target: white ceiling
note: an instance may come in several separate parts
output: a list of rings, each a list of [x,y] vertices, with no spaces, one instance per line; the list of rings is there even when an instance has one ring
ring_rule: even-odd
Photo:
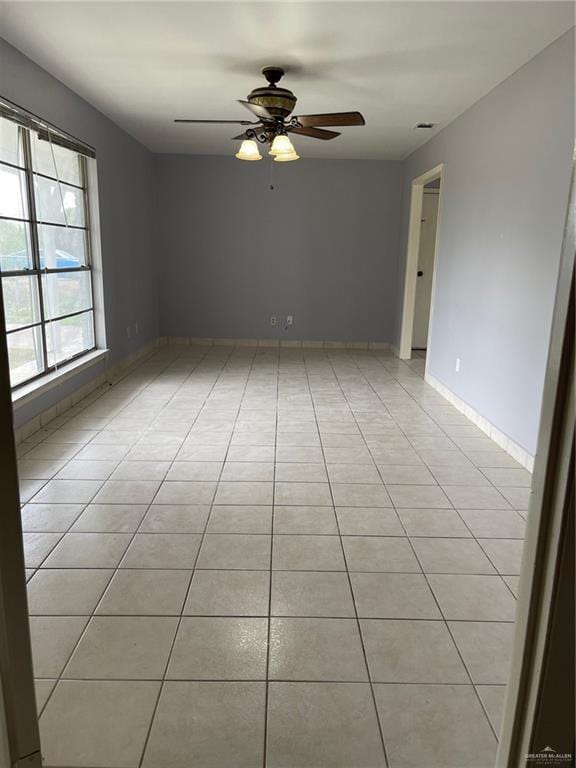
[[[245,98],[251,89],[264,83],[259,69],[266,64],[285,65],[289,71],[282,83],[298,96],[297,114],[359,109],[365,115],[367,126],[343,128],[341,137],[327,143],[300,137],[295,141],[304,157],[401,158],[431,137],[413,130],[416,121],[438,121],[439,130],[574,25],[574,5],[570,2],[70,2],[0,2],[1,35],[155,152],[231,154],[235,126],[177,126],[171,122],[174,117],[244,119],[250,116],[235,100]]]

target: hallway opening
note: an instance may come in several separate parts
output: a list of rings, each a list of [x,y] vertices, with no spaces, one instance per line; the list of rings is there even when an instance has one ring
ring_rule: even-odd
[[[428,345],[436,246],[436,236],[438,217],[440,189],[440,177],[424,186],[422,204],[422,211],[417,270],[417,275],[411,349],[413,356],[418,353],[425,353]]]
[[[442,183],[442,164],[412,180],[410,191],[410,202],[406,259],[399,348],[398,353],[400,359],[409,360],[413,353],[427,351],[431,343],[431,324],[433,315],[436,262]]]

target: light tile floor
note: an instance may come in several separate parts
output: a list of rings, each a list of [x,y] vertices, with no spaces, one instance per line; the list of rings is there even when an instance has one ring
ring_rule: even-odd
[[[422,380],[423,356],[405,364],[386,352],[170,347],[162,348],[112,387],[95,393],[20,446],[24,529],[34,660],[44,759],[47,766],[133,768],[492,768],[508,669],[530,476]]]

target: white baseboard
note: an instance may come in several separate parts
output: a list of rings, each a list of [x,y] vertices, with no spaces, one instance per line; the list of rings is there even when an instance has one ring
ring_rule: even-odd
[[[358,341],[351,342],[323,340],[319,341],[305,340],[232,338],[213,338],[177,336],[175,337],[161,337],[160,344],[202,346],[254,347],[273,348],[337,349],[362,350],[378,351],[387,350],[391,347],[388,342]]]
[[[111,384],[115,383],[125,376],[128,372],[144,358],[152,354],[159,345],[159,339],[157,338],[135,352],[127,356],[117,363],[109,367],[101,374],[80,387],[72,394],[62,399],[55,404],[39,413],[33,418],[14,430],[15,441],[17,445],[24,441],[29,439],[40,430],[59,428],[66,420],[66,413],[92,394],[95,400]],[[70,419],[75,414],[69,414]],[[54,423],[57,418],[59,423]]]
[[[489,421],[461,399],[444,385],[428,373],[425,376],[425,381],[436,390],[459,411],[494,441],[499,446],[530,472],[533,472],[534,460],[534,456],[531,455],[524,449],[503,433]]]

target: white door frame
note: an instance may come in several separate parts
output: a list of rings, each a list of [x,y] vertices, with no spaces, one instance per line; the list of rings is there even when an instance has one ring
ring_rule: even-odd
[[[442,178],[443,164],[439,164],[427,172],[412,180],[411,187],[410,209],[406,263],[399,356],[400,359],[411,359],[411,354],[418,265],[424,186],[430,182]],[[431,332],[434,307],[436,273],[437,265],[437,248],[439,239],[442,199],[442,181],[440,187],[435,246],[435,254],[432,281],[429,325],[428,330],[427,349],[430,350],[432,336]],[[428,367],[429,355],[426,357],[426,371]]]
[[[573,515],[574,478],[573,473],[575,363],[574,358],[574,278],[576,243],[576,165],[573,165],[572,182],[555,301],[530,502],[521,569],[512,663],[496,764],[497,768],[514,768],[526,765],[526,755],[540,750],[548,744],[533,744],[535,725],[539,717],[539,697],[548,672],[546,662],[558,586],[558,573],[564,526],[568,515]]]

